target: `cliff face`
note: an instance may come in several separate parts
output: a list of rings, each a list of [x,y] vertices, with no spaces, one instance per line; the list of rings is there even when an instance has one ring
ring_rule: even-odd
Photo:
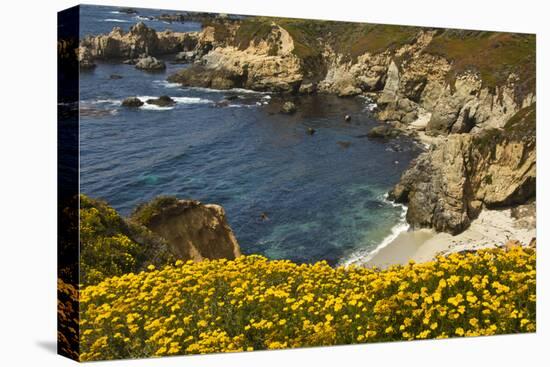
[[[137,208],[131,219],[143,225],[167,241],[171,250],[179,259],[200,261],[206,259],[216,259],[220,258],[233,259],[241,255],[240,248],[233,233],[226,220],[224,211],[221,206],[212,204],[203,204],[197,201],[189,200],[178,200],[174,198],[165,198],[161,197]]]
[[[536,112],[534,104],[516,113],[502,129],[487,130],[479,134],[452,134],[432,150],[422,154],[403,175],[400,181],[390,193],[390,198],[408,205],[407,219],[410,224],[421,227],[432,227],[437,230],[457,234],[464,230],[484,207],[493,208],[508,206],[524,203],[535,196],[536,184],[536,151],[535,130]]]
[[[238,87],[264,91],[289,92],[297,91],[303,77],[299,58],[293,53],[295,45],[292,38],[284,28],[273,23],[268,26],[263,37],[247,40],[234,40],[238,35],[229,36],[220,47],[216,47],[202,57],[199,64],[183,70],[176,74],[169,77],[170,81],[192,86],[209,87],[219,89],[226,89]],[[212,34],[212,43],[215,43],[215,28],[207,27],[202,34]]]

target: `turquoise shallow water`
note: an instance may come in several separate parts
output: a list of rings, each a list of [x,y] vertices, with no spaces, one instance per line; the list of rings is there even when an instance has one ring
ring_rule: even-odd
[[[390,142],[372,141],[364,136],[376,123],[365,109],[366,103],[362,98],[342,99],[330,96],[301,97],[298,101],[298,113],[289,117],[278,113],[274,96],[241,90],[227,91],[181,88],[165,82],[166,75],[184,66],[170,64],[168,59],[168,69],[165,73],[151,74],[139,71],[128,65],[102,63],[92,72],[81,72],[81,94],[81,189],[83,193],[106,200],[123,214],[129,214],[135,206],[158,195],[174,195],[222,205],[244,253],[259,253],[272,258],[287,258],[301,263],[322,260],[335,264],[361,249],[367,252],[381,242],[401,220],[402,209],[384,201],[384,193],[398,180],[401,173],[418,153],[414,143],[404,138]],[[119,104],[125,97],[135,95],[143,99],[168,94],[177,101],[176,107],[164,109],[146,107],[130,111]],[[234,97],[227,106],[220,107],[215,104],[230,95]],[[343,121],[344,113],[352,116],[351,124]],[[313,137],[306,133],[310,127],[317,129]],[[122,75],[122,79],[112,80],[110,74]],[[260,218],[264,212],[268,219]]]

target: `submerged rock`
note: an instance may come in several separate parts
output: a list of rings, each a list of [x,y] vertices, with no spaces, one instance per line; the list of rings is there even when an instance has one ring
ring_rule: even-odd
[[[154,99],[149,99],[145,102],[148,104],[156,105],[160,107],[167,107],[175,105],[176,103],[171,97],[164,95],[158,98]]]
[[[138,14],[138,11],[136,9],[130,8],[119,8],[118,11],[119,13],[130,14]]]
[[[234,259],[242,254],[234,234],[226,219],[224,210],[221,206],[213,204],[206,204],[193,200],[179,200],[174,197],[160,197],[137,208],[132,215],[131,219],[143,225],[167,241],[172,251],[181,259],[190,259],[196,261],[207,259],[218,259],[222,258]]]
[[[388,139],[397,137],[400,133],[400,131],[394,127],[389,124],[383,124],[373,128],[367,133],[367,137],[372,138],[381,138]]]
[[[302,94],[311,94],[315,93],[317,88],[315,83],[302,83],[299,88],[299,93]]]
[[[109,79],[114,80],[118,80],[124,78],[120,75],[116,74],[111,74],[109,77]]]
[[[297,111],[297,107],[296,106],[293,102],[289,101],[285,101],[287,102],[284,102],[281,108],[281,112],[285,114],[292,114],[296,112]]]
[[[139,98],[135,97],[129,97],[123,100],[121,105],[124,107],[130,107],[134,108],[143,106],[145,104]]]

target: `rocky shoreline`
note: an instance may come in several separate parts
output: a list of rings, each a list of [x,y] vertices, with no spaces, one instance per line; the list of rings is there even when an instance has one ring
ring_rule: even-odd
[[[127,34],[116,28],[109,34],[85,38],[80,45],[81,68],[89,67],[96,59],[115,59],[120,60],[178,54],[177,60],[191,65],[168,77],[168,81],[187,86],[221,89],[244,88],[292,96],[316,93],[331,93],[341,97],[366,96],[378,105],[373,113],[382,124],[369,133],[371,137],[389,139],[400,134],[410,135],[429,145],[428,149],[417,158],[390,192],[390,198],[409,207],[407,221],[415,228],[430,228],[455,235],[467,229],[483,210],[513,207],[535,199],[536,167],[535,39],[534,35],[330,22],[276,18],[249,18],[240,20],[204,22],[202,31],[193,33],[157,32],[138,22]]]

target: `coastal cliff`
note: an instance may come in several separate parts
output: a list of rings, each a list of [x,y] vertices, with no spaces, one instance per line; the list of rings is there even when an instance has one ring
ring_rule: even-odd
[[[149,266],[163,266],[178,260],[188,260],[201,261],[205,259],[234,259],[241,255],[239,246],[231,229],[225,219],[225,213],[221,206],[212,204],[204,205],[197,201],[176,199],[171,197],[159,197],[138,207],[130,218],[124,218],[105,202],[80,195],[80,281],[84,284],[93,284],[107,277],[142,271]]]
[[[452,134],[430,151],[423,153],[403,175],[400,182],[391,190],[389,197],[399,202],[408,204],[407,221],[415,227],[432,227],[437,230],[458,234],[468,227],[472,219],[476,218],[482,208],[500,208],[524,203],[535,196],[536,185],[535,104],[518,111],[506,124],[503,129],[489,129],[477,134]]]
[[[432,136],[432,147],[415,161],[390,193],[390,197],[409,206],[407,221],[415,227],[427,227],[454,234],[464,231],[483,208],[496,208],[521,204],[535,197],[536,167],[535,112],[535,36],[508,33],[453,30],[280,19],[254,19],[243,23],[226,37],[226,42],[203,57],[198,64],[183,70],[168,79],[173,82],[217,88],[241,87],[276,92],[309,93],[314,91],[336,94],[343,97],[363,94],[377,102],[376,117],[386,125],[413,136]]]
[[[384,124],[368,136],[392,138],[401,132],[428,142],[432,146],[417,159],[390,193],[390,197],[409,205],[408,222],[416,227],[428,227],[455,234],[463,231],[482,209],[521,204],[535,198],[536,156],[535,151],[535,35],[412,27],[279,18],[251,17],[236,21],[204,20],[202,31],[185,35],[154,31],[138,23],[127,35],[116,29],[109,35],[89,38],[81,42],[81,52],[97,57],[131,57],[143,52],[152,54],[186,51],[180,59],[193,64],[169,76],[168,80],[182,85],[220,89],[242,88],[286,94],[332,93],[342,97],[362,95],[378,104],[373,114]]]
[[[173,197],[160,197],[138,207],[131,216],[132,220],[145,226],[154,233],[167,240],[172,252],[180,259],[199,261],[206,259],[234,259],[241,255],[240,248],[233,232],[226,220],[224,208],[214,204],[204,204],[194,200],[179,200]]]

